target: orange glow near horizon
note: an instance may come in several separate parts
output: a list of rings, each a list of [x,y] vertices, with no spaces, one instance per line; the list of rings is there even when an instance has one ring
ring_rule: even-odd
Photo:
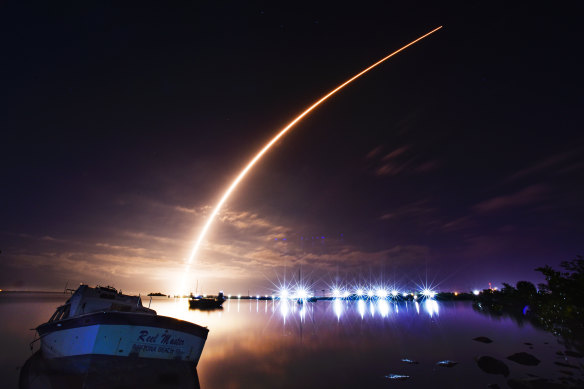
[[[192,263],[213,221],[224,204],[238,185],[261,157],[281,138],[297,123],[315,109],[321,104],[346,86],[355,80],[387,60],[392,57],[442,28],[441,25],[395,51],[363,70],[335,88],[310,106],[303,112],[288,124],[259,151],[238,175],[225,192],[209,216],[198,237],[186,264],[182,283],[180,293],[185,293],[186,282],[190,269]]]

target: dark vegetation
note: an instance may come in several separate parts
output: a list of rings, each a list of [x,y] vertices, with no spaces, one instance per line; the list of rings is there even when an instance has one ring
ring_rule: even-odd
[[[474,309],[492,315],[509,315],[519,322],[528,321],[561,337],[565,342],[567,346],[575,348],[581,352],[584,350],[584,257],[578,255],[575,260],[561,262],[562,271],[558,271],[547,265],[536,269],[545,276],[546,283],[539,284],[537,289],[532,283],[525,281],[518,281],[515,287],[507,284],[499,291],[487,289],[475,298]]]

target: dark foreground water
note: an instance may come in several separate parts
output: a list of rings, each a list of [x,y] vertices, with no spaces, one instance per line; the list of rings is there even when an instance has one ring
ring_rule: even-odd
[[[160,314],[194,322],[209,328],[210,333],[197,369],[201,388],[206,389],[231,388],[344,388],[372,387],[485,388],[490,384],[498,384],[501,388],[508,387],[508,379],[532,379],[536,376],[558,381],[563,377],[582,378],[581,359],[557,355],[564,348],[555,337],[526,323],[520,325],[508,317],[497,319],[475,312],[469,302],[438,302],[431,300],[419,304],[411,302],[322,301],[300,305],[293,302],[233,300],[225,302],[223,311],[189,311],[187,299],[154,298],[151,305]],[[32,354],[29,344],[35,334],[30,329],[47,320],[56,308],[68,296],[41,294],[2,294],[0,298],[0,371],[3,388],[16,388],[21,367]],[[511,369],[508,377],[484,372],[477,365],[476,358],[486,355],[502,360]],[[542,361],[536,366],[525,366],[506,359],[509,355],[523,351],[532,354]],[[444,367],[436,364],[444,359],[458,362],[454,367]],[[402,381],[385,378],[392,373],[411,377]],[[474,341],[477,336],[486,336],[494,341],[489,344]],[[414,360],[417,364],[403,363],[402,358]]]

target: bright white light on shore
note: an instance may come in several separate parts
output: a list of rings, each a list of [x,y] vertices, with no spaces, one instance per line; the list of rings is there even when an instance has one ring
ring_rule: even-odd
[[[357,288],[356,294],[359,296],[363,296],[364,292],[363,290],[359,288],[358,290]]]
[[[239,294],[238,297],[239,300],[241,298],[241,294]]]
[[[370,289],[367,293],[367,295],[370,299],[371,298],[374,296],[374,292],[371,290]]]
[[[346,298],[350,295],[348,291],[344,291],[346,292],[343,292],[343,297]]]
[[[476,296],[478,296],[480,293],[480,291],[478,290],[473,290],[473,294]]]
[[[341,292],[338,288],[334,288],[336,289],[333,289],[332,294],[333,292],[333,297],[339,297],[341,296]]]
[[[284,288],[285,289],[281,289],[280,294],[280,298],[283,299],[287,299],[289,294],[288,290]]]
[[[403,294],[403,297],[407,297],[408,295],[407,291],[406,293],[405,291]]]
[[[429,289],[423,289],[421,293],[424,297],[429,298],[434,298],[436,294],[437,293]]]
[[[383,299],[387,297],[387,291],[383,289],[378,289],[377,291],[377,295],[378,297]]]
[[[296,292],[296,297],[299,299],[306,299],[308,295],[308,292],[303,288],[298,288]]]
[[[393,290],[391,293],[393,297],[398,297],[396,296],[400,293],[396,290]]]

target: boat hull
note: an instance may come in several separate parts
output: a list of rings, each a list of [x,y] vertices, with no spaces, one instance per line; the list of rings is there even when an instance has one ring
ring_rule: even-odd
[[[41,337],[41,348],[44,358],[51,359],[96,355],[182,361],[188,362],[196,365],[201,355],[208,332],[206,328],[187,322],[172,318],[162,316],[117,312],[98,312],[56,322],[43,324],[36,329]]]
[[[90,355],[49,359],[45,359],[42,352],[38,351],[26,361],[20,372],[19,389],[75,389],[84,388],[88,389],[121,388],[152,389],[193,389],[200,388],[196,367],[191,363],[183,361],[176,361],[140,358],[130,358],[100,355]]]

